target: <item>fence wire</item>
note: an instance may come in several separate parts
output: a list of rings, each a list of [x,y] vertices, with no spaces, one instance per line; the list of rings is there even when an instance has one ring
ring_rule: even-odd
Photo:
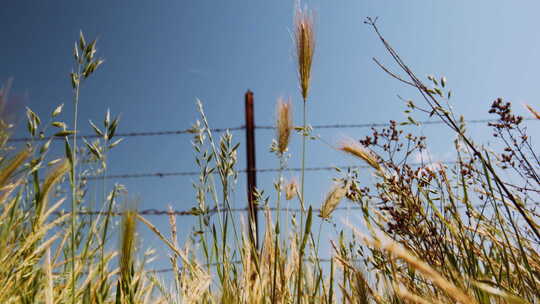
[[[198,171],[175,171],[171,172],[157,172],[137,173],[115,174],[103,176],[89,176],[84,178],[88,180],[113,179],[124,179],[147,178],[160,178],[180,176],[197,176],[201,173]],[[332,171],[338,169],[342,170],[351,169],[365,169],[370,167],[366,165],[343,165],[341,166],[330,166],[308,167],[304,169],[306,172],[327,171]],[[279,172],[280,168],[262,168],[252,170],[258,173],[271,173]],[[283,168],[282,172],[301,172],[302,168],[299,167]],[[458,163],[454,161],[441,161],[439,162],[432,162],[437,164],[450,165]],[[411,163],[410,166],[417,166],[426,165],[429,163]],[[240,173],[247,173],[248,169],[236,170]],[[213,173],[217,175],[217,172]]]
[[[149,131],[117,133],[115,136],[120,137],[145,137],[164,136],[188,134],[192,134],[193,130],[189,128],[187,129],[171,130]],[[367,123],[363,124],[327,124],[311,125],[315,129],[332,129],[355,128],[363,128],[382,127],[389,126],[389,123]],[[17,138],[10,138],[8,142],[47,141],[50,138],[15,137]],[[210,131],[216,133],[220,133],[228,131],[237,131],[246,130],[245,126],[235,126],[237,127],[223,128],[211,128]],[[478,124],[483,123],[496,122],[496,119],[474,119],[470,120],[465,120],[466,123],[471,124]],[[445,122],[439,121],[419,121],[419,125],[441,125]],[[267,125],[256,125],[254,129],[267,130],[272,130],[276,127]],[[83,134],[78,136],[80,138],[99,138],[100,136],[93,134]],[[534,118],[526,118],[522,119],[525,121],[538,120]],[[55,137],[54,140],[63,140],[63,137]]]

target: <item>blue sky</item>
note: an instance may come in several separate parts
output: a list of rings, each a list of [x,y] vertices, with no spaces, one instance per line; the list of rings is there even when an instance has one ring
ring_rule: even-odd
[[[175,130],[188,128],[198,117],[195,100],[202,99],[212,127],[237,127],[244,123],[243,94],[248,89],[254,90],[256,125],[273,125],[276,99],[281,96],[291,98],[295,107],[295,123],[301,123],[301,105],[295,69],[291,32],[294,1],[243,1],[41,1],[20,0],[6,2],[0,11],[2,46],[0,50],[0,82],[13,77],[13,93],[27,96],[24,103],[45,118],[58,104],[65,103],[65,113],[72,113],[71,92],[68,76],[72,66],[71,48],[81,28],[88,39],[98,37],[98,55],[107,60],[81,90],[80,119],[84,131],[91,132],[87,120],[101,121],[108,107],[115,114],[121,114],[120,132]],[[415,92],[392,79],[375,66],[370,58],[377,57],[384,63],[391,63],[376,35],[363,21],[368,16],[378,16],[380,30],[418,75],[445,75],[454,94],[453,107],[469,119],[488,118],[487,110],[493,99],[500,97],[513,101],[518,112],[523,113],[522,103],[538,104],[537,72],[540,68],[540,38],[535,34],[540,25],[537,15],[540,5],[537,1],[419,1],[360,0],[326,1],[304,1],[316,13],[316,45],[308,119],[311,124],[353,124],[404,120],[404,106],[397,96],[419,100]],[[191,171],[195,169],[189,135],[128,138],[110,155],[109,174],[150,172]],[[140,198],[139,207],[163,209],[170,204],[176,209],[190,209],[195,203],[190,177],[121,180],[130,193]],[[358,163],[319,142],[309,143],[307,166],[353,165]],[[449,158],[450,134],[441,126],[424,126],[414,131],[430,137],[431,153],[438,158]],[[307,174],[307,199],[315,206],[319,205],[331,183],[332,171]],[[262,168],[277,167],[277,161],[268,151],[273,132],[260,129],[257,133],[257,167]],[[369,129],[316,130],[328,142],[335,143],[344,136],[363,137],[369,133]],[[272,194],[274,174],[259,174],[259,187]],[[245,205],[245,180],[241,175],[235,196],[236,207]],[[300,137],[294,136],[290,166],[299,167]],[[475,124],[468,129],[484,143],[488,141],[489,131]],[[234,132],[235,140],[241,143],[238,168],[244,168],[244,132]],[[141,232],[147,246],[162,246],[148,232]],[[193,221],[183,216],[177,220],[187,233]],[[152,218],[161,228],[166,229],[165,219]],[[71,122],[70,114],[63,117]]]

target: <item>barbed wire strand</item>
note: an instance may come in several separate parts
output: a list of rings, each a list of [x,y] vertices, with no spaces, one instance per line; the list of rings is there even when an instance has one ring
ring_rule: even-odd
[[[389,123],[366,123],[364,124],[331,124],[311,125],[315,129],[331,129],[352,128],[363,128],[380,127],[384,127],[389,126]],[[475,124],[484,123],[497,122],[497,119],[472,119],[470,120],[465,120],[464,123]],[[418,121],[417,123],[421,125],[441,125],[445,123],[441,121],[434,121],[428,120],[430,121]],[[263,125],[259,126],[255,126],[256,129],[275,129],[275,126],[266,126]],[[528,117],[530,118],[523,118],[523,121],[534,121],[539,119]]]
[[[228,212],[238,213],[239,212],[246,212],[250,209],[246,208],[232,208],[228,209],[224,208],[213,208],[205,212],[201,212],[196,210],[163,210],[151,208],[149,209],[138,210],[137,214],[141,215],[156,216],[163,216],[167,215],[180,216],[208,216],[213,215],[219,212],[223,213]],[[77,215],[100,215],[121,216],[125,214],[125,212],[117,211],[110,212],[104,211],[86,211],[82,210],[77,212]],[[299,213],[303,211],[301,208],[284,208],[269,207],[260,210],[265,211]],[[346,207],[338,207],[333,210],[335,211],[346,211],[363,210],[363,207],[353,206]],[[52,214],[59,216],[70,214],[69,212],[56,211]],[[474,208],[483,208],[484,204],[479,204],[477,205],[473,205]],[[318,214],[322,209],[316,208],[312,210]],[[456,207],[462,209],[468,207],[465,205]],[[380,198],[376,196],[371,196],[371,198]],[[498,206],[503,206],[502,204]]]
[[[169,215],[180,216],[189,216],[208,215],[212,215],[219,212],[243,212],[248,211],[248,207],[244,208],[234,208],[226,209],[224,208],[220,209],[214,208],[209,210],[205,212],[198,212],[194,210],[161,210],[152,208],[150,209],[144,209],[136,212],[140,215],[161,216]],[[86,211],[82,210],[77,212],[77,215],[103,215],[120,216],[124,215],[124,212],[118,211],[111,212],[103,211]],[[285,212],[298,213],[302,211],[300,208],[279,208],[271,207],[263,210],[275,211],[280,212]],[[333,210],[337,211],[342,210],[361,210],[361,207],[339,207]],[[58,216],[69,214],[69,212],[56,211],[52,213]],[[314,212],[320,212],[320,209],[313,209]]]
[[[143,137],[164,136],[173,135],[192,134],[194,129],[190,128],[188,129],[175,130],[153,131],[130,132],[124,133],[117,133],[116,137]],[[389,123],[366,123],[364,124],[329,124],[311,125],[315,129],[331,129],[354,128],[384,127],[389,125]],[[34,140],[35,141],[45,141],[50,139],[46,138],[16,137],[18,138],[10,138],[7,142],[26,142]],[[219,133],[229,131],[237,131],[244,130],[246,126],[236,126],[238,127],[224,128],[213,128],[209,130],[212,132]],[[465,120],[466,123],[473,124],[496,122],[496,119],[474,119],[470,120]],[[419,121],[419,125],[438,125],[443,124],[443,121]],[[256,125],[255,129],[268,130],[272,130],[276,127],[265,125]],[[101,136],[94,134],[78,135],[84,138],[98,138]],[[537,120],[536,118],[525,118],[522,120],[526,121]],[[54,137],[53,140],[63,140],[63,137]]]
[[[172,268],[163,268],[161,269],[152,269],[146,270],[147,273],[151,273],[155,274],[158,273],[163,273],[172,272],[175,270]],[[304,262],[312,263],[316,261],[323,263],[327,263],[331,261],[331,259],[329,258],[320,258],[312,259],[306,258],[308,259],[304,259]],[[199,266],[203,268],[219,266],[225,264],[222,262],[217,262],[213,263],[208,263],[200,265]],[[227,263],[238,265],[242,263],[242,261],[238,260],[233,260],[235,261],[230,261]],[[182,267],[178,267],[178,271],[181,271],[185,268],[181,266]],[[59,275],[62,273],[56,272],[58,273],[53,272],[54,275]],[[356,262],[360,260],[354,259],[350,261]],[[119,275],[117,274],[112,274],[115,275]]]
[[[116,133],[115,136],[118,137],[144,137],[161,136],[172,135],[193,134],[193,129],[189,129],[175,130],[153,131],[132,132],[122,133]],[[37,141],[45,141],[51,139],[47,137],[45,138],[17,137],[19,138],[14,138],[8,139],[8,142],[27,142],[32,140]],[[237,131],[245,129],[244,125],[239,127],[223,128],[213,128],[209,130],[212,132],[219,133],[227,131]],[[99,138],[103,137],[96,134],[87,134],[83,135],[79,135],[78,138]],[[54,137],[53,140],[63,140],[65,137]]]
[[[154,177],[161,178],[179,176],[197,176],[201,173],[198,171],[178,171],[174,172],[159,172],[137,173],[115,174],[103,176],[90,176],[84,177],[84,179],[91,180],[99,180],[103,178],[108,179],[122,179],[145,178]],[[346,169],[365,169],[370,167],[366,165],[352,165],[348,166],[330,166],[308,167],[303,170],[310,172],[321,171],[329,171],[339,169],[341,170]],[[259,173],[266,173],[279,172],[280,168],[263,168],[253,170]],[[303,169],[299,167],[283,168],[283,172],[299,172]],[[435,164],[451,165],[458,163],[454,161],[442,161],[438,162],[431,162]],[[410,166],[419,166],[426,165],[429,163],[411,163]],[[239,173],[247,173],[248,169],[243,169],[236,171]],[[213,173],[217,175],[217,172]]]
[[[314,263],[313,262],[329,263],[333,259],[327,258],[316,258],[315,260],[311,259],[307,258],[309,259],[304,259],[304,262]],[[161,273],[172,272],[175,270],[171,268],[164,268],[162,269],[157,269],[149,270],[146,272],[153,273]],[[225,264],[223,263],[209,263],[200,265],[202,267],[213,267]],[[237,265],[242,263],[242,261],[236,260],[234,261],[230,261],[227,263]],[[352,262],[357,262],[358,260],[353,258]],[[179,267],[178,269],[180,272],[183,268],[184,267]]]

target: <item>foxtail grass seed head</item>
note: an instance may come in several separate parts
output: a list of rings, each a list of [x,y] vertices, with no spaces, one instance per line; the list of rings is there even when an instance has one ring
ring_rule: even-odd
[[[131,277],[131,273],[134,261],[134,257],[136,241],[136,221],[137,223],[136,211],[132,209],[127,209],[124,213],[122,221],[121,232],[120,264],[120,271],[121,277],[126,283]]]
[[[540,113],[535,110],[535,109],[530,106],[531,105],[526,104],[525,106],[528,111],[537,119],[540,119]]]
[[[298,184],[296,180],[296,179],[293,178],[286,184],[285,189],[285,194],[286,200],[291,200],[295,197],[296,197],[298,189]]]
[[[277,100],[277,111],[276,128],[277,132],[278,152],[282,154],[287,151],[290,139],[291,132],[293,127],[292,118],[292,105],[290,100],[285,100],[281,98]]]
[[[320,214],[319,216],[324,219],[330,219],[331,215],[336,208],[347,193],[348,187],[347,185],[335,185],[332,189],[327,195],[326,199],[321,207]]]
[[[350,154],[359,158],[365,161],[368,165],[380,172],[381,168],[378,158],[375,153],[360,144],[352,139],[347,139],[341,143],[338,149],[346,153]]]
[[[312,62],[315,48],[314,26],[312,13],[307,9],[298,7],[295,14],[294,23],[295,28],[294,35],[298,68],[298,75],[300,83],[302,97],[306,102],[309,89]]]

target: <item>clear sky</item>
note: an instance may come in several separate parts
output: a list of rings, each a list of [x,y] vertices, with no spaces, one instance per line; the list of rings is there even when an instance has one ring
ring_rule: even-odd
[[[69,75],[72,65],[72,46],[82,28],[88,40],[98,36],[98,52],[106,61],[81,90],[80,117],[85,133],[91,132],[86,123],[89,119],[101,122],[108,107],[115,114],[122,114],[119,132],[175,130],[188,128],[198,117],[195,104],[196,97],[202,99],[212,127],[236,127],[244,124],[243,94],[248,88],[255,92],[255,118],[258,125],[273,125],[276,99],[281,96],[291,98],[295,107],[295,122],[301,124],[301,105],[293,57],[292,28],[294,2],[254,0],[234,1],[127,1],[50,1],[18,0],[4,2],[0,11],[0,82],[13,77],[13,93],[27,96],[24,103],[45,118],[59,103],[65,103],[65,113],[71,113],[72,107]],[[493,99],[499,96],[515,102],[518,112],[523,113],[522,102],[540,106],[538,84],[540,39],[536,33],[540,23],[537,15],[540,5],[538,1],[419,1],[362,0],[318,1],[304,1],[316,14],[316,45],[308,119],[311,124],[353,124],[404,120],[404,106],[396,95],[419,100],[415,93],[389,77],[374,65],[371,58],[376,57],[387,63],[391,62],[371,29],[362,23],[366,16],[378,16],[380,29],[401,55],[421,77],[430,74],[445,75],[454,93],[453,102],[457,112],[469,119],[488,118],[487,110]],[[196,170],[189,135],[127,138],[110,156],[109,174],[151,172],[190,171]],[[141,197],[139,207],[163,209],[170,203],[175,209],[190,209],[195,203],[190,177],[120,180],[131,194]],[[308,148],[307,166],[353,165],[358,163],[319,142],[312,142]],[[331,184],[332,171],[307,174],[307,198],[314,206],[319,206]],[[442,159],[447,158],[451,138],[442,126],[419,127],[415,132],[431,136],[431,154]],[[277,161],[268,151],[273,132],[260,129],[257,133],[257,167],[262,168],[277,167]],[[368,128],[315,131],[333,144],[346,135],[359,138],[368,134]],[[237,207],[245,206],[245,179],[240,176],[234,202]],[[290,166],[299,167],[300,137],[294,136]],[[258,176],[260,187],[273,194],[272,180],[277,176],[266,173]],[[485,128],[477,125],[468,128],[483,142],[487,140]],[[162,245],[143,229],[144,247]],[[194,221],[186,216],[178,219],[182,231],[187,233]],[[152,217],[160,228],[166,229],[166,218]],[[238,168],[245,167],[244,148],[242,144]],[[243,144],[244,132],[234,132],[235,140]],[[71,122],[70,114],[63,117]]]

